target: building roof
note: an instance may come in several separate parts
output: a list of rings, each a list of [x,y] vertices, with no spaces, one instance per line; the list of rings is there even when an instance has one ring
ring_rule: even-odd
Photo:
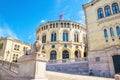
[[[82,24],[74,21],[68,20],[56,20],[54,21],[49,21],[43,24],[40,24],[38,28],[36,30],[40,28],[42,26],[49,23],[58,22],[71,22],[81,25],[83,29],[87,29],[84,27],[86,26]]]
[[[95,4],[97,2],[101,0],[92,0],[91,2],[84,4],[83,3],[83,7],[84,9],[90,6]]]
[[[32,45],[26,42],[23,42],[12,37],[1,37],[0,40],[10,40],[20,43],[31,46]]]

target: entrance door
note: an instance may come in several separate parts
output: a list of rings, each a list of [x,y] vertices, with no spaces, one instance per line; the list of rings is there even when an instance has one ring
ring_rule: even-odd
[[[69,60],[69,52],[66,50],[62,52],[62,60],[63,58],[62,63],[66,63],[67,61],[68,58]]]
[[[116,55],[112,57],[113,59],[114,66],[115,72],[116,73],[120,73],[120,55]]]
[[[56,55],[57,55],[56,51],[51,51],[50,58],[50,60],[56,60]]]
[[[63,50],[62,57],[64,59],[68,59],[69,58],[69,54],[67,50],[65,50],[64,52]]]

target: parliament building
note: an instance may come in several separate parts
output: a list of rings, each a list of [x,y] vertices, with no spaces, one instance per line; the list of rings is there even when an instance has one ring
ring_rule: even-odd
[[[36,30],[36,40],[38,40],[42,41],[43,45],[42,49],[42,53],[44,53],[51,63],[61,63],[65,62],[65,63],[73,61],[73,63],[76,61],[81,61],[81,59],[87,57],[83,62],[86,61],[88,71],[94,75],[96,76],[109,77],[113,77],[115,74],[120,73],[120,0],[92,0],[92,1],[83,5],[84,13],[85,13],[86,27],[83,25],[79,23],[67,20],[61,20],[51,21],[44,24],[41,24]],[[28,49],[30,49],[30,44],[22,42],[18,40],[10,38],[0,38],[0,57],[3,57],[3,60],[16,62],[19,57],[23,55],[26,51]],[[84,65],[81,67],[78,64],[78,68],[84,68]],[[76,69],[76,64],[75,67]]]
[[[54,21],[48,22],[44,24],[40,25],[37,29],[36,34],[37,41],[38,40],[42,41],[43,45],[43,51],[49,59],[49,60],[53,61],[51,60],[63,60],[79,58],[86,57],[87,55],[87,53],[85,51],[86,33],[86,29],[85,26],[82,25],[82,24],[71,21],[65,20],[57,20],[59,21]]]

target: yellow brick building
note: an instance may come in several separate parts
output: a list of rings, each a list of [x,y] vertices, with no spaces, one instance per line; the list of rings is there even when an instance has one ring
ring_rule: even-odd
[[[44,51],[46,55],[49,59],[50,60],[58,60],[76,58],[86,57],[88,55],[84,52],[85,44],[86,34],[86,30],[84,26],[82,24],[70,21],[64,20],[59,20],[57,21],[53,21],[40,25],[37,29],[36,34],[37,40],[41,40],[43,44],[43,53]]]
[[[0,40],[0,59],[4,59],[2,60],[13,62],[17,62],[17,59],[23,55],[25,55],[23,54],[27,51],[26,50],[30,49],[31,45],[27,43],[14,39],[10,37],[5,37],[7,38],[3,37],[5,38],[1,37]]]
[[[88,50],[89,63],[89,67],[94,74],[97,75],[112,77],[117,73],[120,73],[120,39],[120,0],[93,0],[93,1],[84,5],[83,6],[85,14],[87,28]]]

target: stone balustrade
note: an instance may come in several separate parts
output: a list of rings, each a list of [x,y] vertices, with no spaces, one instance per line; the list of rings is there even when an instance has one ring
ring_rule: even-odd
[[[66,63],[74,63],[84,61],[88,61],[88,58],[86,57],[84,58],[76,58],[64,59],[53,60],[49,60],[48,63],[49,64],[53,64]]]
[[[18,69],[19,67],[18,63],[16,63],[5,61],[0,60],[0,64],[6,69],[11,71],[17,74],[18,73]]]
[[[0,64],[2,64],[2,62],[4,61],[0,60]]]
[[[16,73],[18,73],[18,69],[19,67],[18,63],[11,63],[11,65],[10,70]]]

